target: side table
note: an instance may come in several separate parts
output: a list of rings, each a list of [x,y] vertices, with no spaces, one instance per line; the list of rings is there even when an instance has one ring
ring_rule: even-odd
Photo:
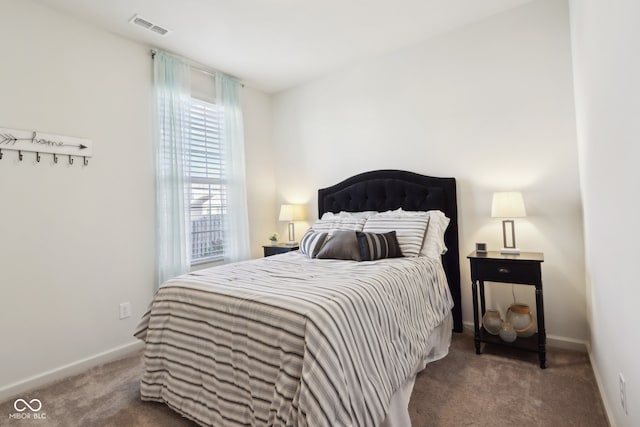
[[[540,368],[546,368],[546,336],[544,314],[543,289],[541,274],[541,264],[544,260],[543,253],[535,252],[523,252],[518,255],[506,255],[494,250],[486,253],[479,253],[475,251],[466,257],[470,260],[474,317],[474,336],[476,353],[481,354],[480,347],[483,342],[518,348],[539,353]],[[511,283],[535,286],[537,328],[537,332],[530,337],[519,337],[512,343],[503,342],[499,337],[487,332],[482,325],[481,321],[486,311],[484,282]],[[481,312],[479,312],[478,301],[479,299]]]

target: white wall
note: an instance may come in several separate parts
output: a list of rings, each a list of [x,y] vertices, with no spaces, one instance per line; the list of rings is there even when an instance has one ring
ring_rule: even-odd
[[[276,225],[275,196],[275,165],[273,145],[272,116],[271,97],[261,91],[245,86],[242,92],[243,115],[245,124],[245,156],[247,183],[247,198],[249,214],[249,223],[251,243],[251,254],[253,258],[263,257],[263,245],[269,244],[268,237],[272,233]]]
[[[35,164],[35,155],[26,153],[22,163],[15,152],[5,151],[0,164],[0,200],[2,204],[0,267],[3,307],[0,311],[0,387],[131,342],[131,332],[149,301],[154,273],[153,183],[150,133],[150,56],[145,48],[88,28],[28,1],[9,0],[2,2],[0,17],[0,51],[3,57],[0,72],[0,126],[90,138],[94,145],[94,156],[87,167],[82,167],[78,158],[71,167],[63,157],[55,166],[50,155],[44,155],[40,164]],[[118,320],[118,303],[130,300],[134,316],[122,321]]]
[[[90,364],[99,354],[128,349],[135,341],[132,332],[150,300],[155,277],[152,149],[151,145],[151,62],[149,48],[123,39],[26,0],[3,0],[0,4],[0,126],[90,138],[94,145],[94,156],[84,168],[78,158],[71,167],[64,157],[54,166],[50,155],[43,155],[41,163],[35,164],[35,154],[25,153],[23,162],[17,161],[17,153],[5,150],[0,165],[0,390],[0,400],[25,387],[55,377],[58,369]],[[249,206],[257,216],[250,215],[253,256],[261,256],[261,247],[273,226],[274,218],[261,212],[273,210],[274,197],[271,151],[270,103],[267,95],[247,87],[243,93],[249,186]],[[130,319],[118,319],[118,304],[130,300],[134,312]]]
[[[640,15],[640,3],[634,0],[619,0],[608,2],[593,0],[571,0],[571,22],[578,138],[580,157],[580,175],[585,218],[586,268],[590,289],[591,359],[601,387],[612,425],[625,426],[640,426],[640,367],[637,361],[637,326],[640,322],[640,314],[637,304],[640,293],[635,268],[637,249],[636,240],[640,234],[640,227],[637,220],[640,171],[637,164],[640,157],[640,87],[637,80],[640,75],[640,58],[638,54],[640,31],[637,19]],[[627,383],[628,415],[620,405],[618,373],[622,373]]]
[[[381,168],[403,169],[436,176],[455,176],[458,182],[464,320],[471,323],[472,314],[467,253],[473,250],[475,242],[488,242],[490,249],[499,249],[502,237],[500,220],[490,218],[491,193],[500,190],[522,190],[530,217],[516,222],[518,244],[522,250],[545,252],[543,270],[547,331],[552,336],[584,342],[587,336],[581,205],[579,188],[568,17],[568,7],[565,1],[540,0],[433,39],[281,93],[274,97],[274,142],[279,166],[275,172],[278,201],[307,201],[313,216],[316,211],[316,190],[335,183],[356,173]],[[511,302],[511,288],[492,284],[494,304],[505,310]],[[534,307],[535,300],[531,287],[516,286],[516,297]]]

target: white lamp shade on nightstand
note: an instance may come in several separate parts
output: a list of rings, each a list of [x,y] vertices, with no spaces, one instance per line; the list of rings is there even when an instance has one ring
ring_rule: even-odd
[[[522,194],[519,192],[497,192],[493,194],[491,216],[495,218],[511,218],[526,217],[526,211]],[[506,219],[502,221],[503,235],[503,247],[500,253],[507,254],[519,254],[520,250],[516,247],[515,240],[515,229],[513,219]]]
[[[282,221],[301,221],[305,219],[304,206],[300,205],[287,204],[283,204],[280,209],[279,220]]]
[[[522,194],[519,192],[497,192],[493,194],[491,216],[495,218],[509,218],[526,217],[526,211]]]
[[[280,209],[279,220],[282,221],[288,221],[289,240],[287,243],[292,245],[296,243],[295,240],[295,234],[294,221],[302,221],[306,219],[306,214],[305,209],[303,205],[283,204]]]

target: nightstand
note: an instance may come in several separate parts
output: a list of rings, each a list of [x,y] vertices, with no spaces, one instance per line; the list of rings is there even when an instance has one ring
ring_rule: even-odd
[[[486,253],[478,253],[474,251],[466,257],[470,260],[474,317],[474,334],[476,353],[481,354],[480,348],[482,342],[517,348],[538,353],[539,357],[540,368],[546,368],[546,337],[544,315],[543,290],[541,275],[541,264],[544,260],[543,253],[533,252],[523,252],[518,255],[504,255],[497,251],[490,251]],[[512,343],[503,342],[500,338],[487,332],[481,324],[484,315],[486,311],[484,282],[510,283],[535,286],[537,327],[538,332],[530,337],[519,337]],[[480,303],[481,314],[479,312],[478,299]]]
[[[276,245],[263,245],[264,253],[264,257],[275,255],[297,250],[299,249],[299,244],[290,245],[285,243],[281,243]]]

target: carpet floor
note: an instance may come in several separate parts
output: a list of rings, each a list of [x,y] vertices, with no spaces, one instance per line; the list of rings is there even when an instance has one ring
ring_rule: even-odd
[[[432,363],[418,375],[409,407],[413,427],[506,426],[519,425],[549,427],[561,426],[606,427],[608,423],[587,353],[548,348],[546,370],[539,369],[536,354],[485,345],[482,355],[476,355],[471,334],[454,334],[449,355],[442,360]],[[49,426],[72,427],[76,426],[151,427],[195,427],[194,423],[180,416],[161,403],[141,402],[139,395],[139,380],[142,368],[141,353],[137,352],[126,358],[94,368],[80,375],[65,379],[0,403],[0,426],[26,427],[31,426]],[[41,401],[40,419],[16,419],[14,405],[17,398],[23,398],[28,402],[35,397]]]

